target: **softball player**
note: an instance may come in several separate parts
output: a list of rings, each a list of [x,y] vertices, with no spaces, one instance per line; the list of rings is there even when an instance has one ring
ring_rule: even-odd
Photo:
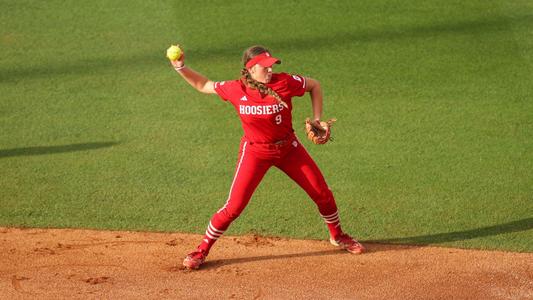
[[[241,121],[244,133],[242,139],[235,173],[226,203],[212,216],[202,241],[195,251],[186,256],[182,265],[190,269],[197,269],[203,264],[212,246],[244,209],[261,180],[270,167],[275,166],[285,173],[307,192],[316,205],[329,230],[331,243],[355,254],[363,253],[365,249],[363,245],[342,231],[337,207],[333,195],[314,161],[296,137],[292,125],[292,98],[303,96],[307,91],[311,96],[314,122],[319,122],[322,114],[323,97],[319,82],[311,78],[283,73],[272,73],[273,65],[281,63],[280,59],[274,58],[266,48],[259,46],[252,46],[243,53],[242,77],[237,80],[214,82],[185,65],[185,55],[171,63],[176,71],[193,87],[202,93],[217,94],[223,100],[233,105]]]

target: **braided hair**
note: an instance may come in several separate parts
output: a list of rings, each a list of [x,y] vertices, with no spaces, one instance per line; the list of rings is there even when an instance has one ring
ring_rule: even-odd
[[[263,83],[253,79],[251,75],[246,67],[241,70],[241,74],[244,79],[246,84],[252,89],[256,89],[263,94],[267,94],[275,98],[278,102],[280,104],[288,108],[288,106],[274,90]],[[266,52],[270,52],[265,47],[259,46],[253,46],[244,51],[242,61],[245,67],[246,63],[254,57],[258,55]]]

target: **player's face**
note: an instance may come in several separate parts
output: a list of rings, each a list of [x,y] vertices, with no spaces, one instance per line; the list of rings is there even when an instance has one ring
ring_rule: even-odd
[[[272,75],[272,67],[264,67],[258,64],[256,64],[249,71],[253,79],[259,82],[264,83],[268,83],[271,81]]]

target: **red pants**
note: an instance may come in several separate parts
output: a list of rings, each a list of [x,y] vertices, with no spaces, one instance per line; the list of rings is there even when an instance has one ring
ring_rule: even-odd
[[[341,232],[339,219],[336,204],[332,193],[327,185],[319,168],[294,135],[280,144],[264,144],[252,143],[243,138],[240,148],[239,157],[234,178],[230,189],[229,196],[224,206],[213,215],[209,224],[203,241],[199,248],[208,252],[213,243],[224,233],[229,226],[242,212],[249,202],[253,193],[270,167],[275,166],[284,172],[300,186],[304,189],[317,206],[320,213],[327,224],[332,236],[336,236]]]

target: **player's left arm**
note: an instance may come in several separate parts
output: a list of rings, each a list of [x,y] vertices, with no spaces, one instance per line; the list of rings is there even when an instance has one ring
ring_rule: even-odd
[[[321,87],[319,81],[308,77],[305,77],[305,91],[310,93],[313,115],[313,121],[318,121],[321,119],[323,108],[323,95]]]

